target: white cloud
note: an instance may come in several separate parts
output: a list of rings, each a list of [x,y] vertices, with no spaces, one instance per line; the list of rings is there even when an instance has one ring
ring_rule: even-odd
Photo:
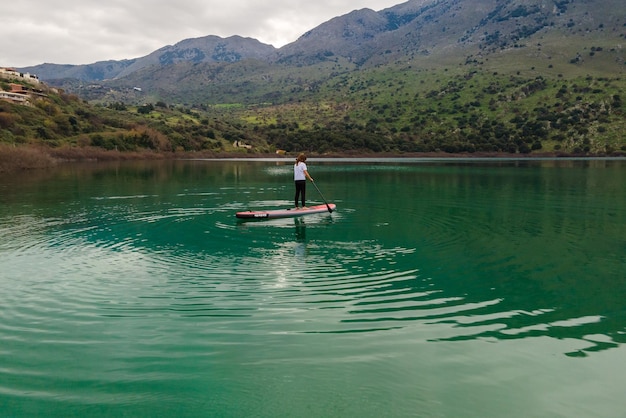
[[[248,0],[180,0],[176,2],[160,0],[20,0],[3,3],[0,15],[0,66],[20,67],[40,64],[46,62],[60,64],[85,64],[109,59],[118,60],[144,56],[163,46],[174,44],[185,39],[211,35],[225,37],[236,35],[253,38],[278,47],[294,41],[305,32],[334,17],[362,8],[381,10],[398,4],[398,0],[319,0],[314,2],[302,0],[274,0],[270,3]]]

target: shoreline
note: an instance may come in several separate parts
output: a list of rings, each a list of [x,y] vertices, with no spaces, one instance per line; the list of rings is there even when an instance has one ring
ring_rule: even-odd
[[[149,151],[129,152],[111,151],[92,147],[78,148],[50,148],[26,145],[20,146],[0,145],[0,173],[9,173],[27,170],[38,170],[50,168],[62,164],[81,162],[129,161],[152,160],[172,160],[176,159],[195,160],[251,160],[255,159],[292,160],[298,153],[281,155],[268,153],[235,152],[220,152],[158,153]],[[421,153],[376,153],[353,151],[322,153],[307,152],[307,156],[311,159],[347,159],[351,160],[390,159],[422,159],[426,160],[483,159],[511,159],[520,160],[592,158],[603,159],[626,159],[626,152],[619,151],[609,155],[605,154],[580,154],[560,152],[533,153],[529,154],[493,153],[478,152],[474,153],[447,153],[443,152]]]

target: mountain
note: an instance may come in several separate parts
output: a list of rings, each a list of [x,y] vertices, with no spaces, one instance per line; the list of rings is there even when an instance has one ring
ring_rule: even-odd
[[[213,36],[185,40],[138,59],[78,66],[45,65],[23,69],[61,90],[47,99],[34,92],[32,107],[20,107],[0,101],[0,142],[87,145],[121,150],[192,151],[207,150],[240,151],[235,144],[250,145],[255,152],[312,150],[317,153],[344,152],[555,153],[610,155],[626,153],[626,97],[625,57],[626,13],[622,0],[412,0],[381,11],[362,9],[334,18],[304,33],[294,42],[278,49],[249,38],[233,37],[225,39]],[[9,93],[13,87],[7,80],[0,87]]]
[[[613,64],[607,70],[613,73],[624,61],[622,47],[626,14],[621,0],[412,0],[378,12],[368,9],[355,10],[345,15],[336,17],[308,31],[294,42],[277,49],[254,39],[235,36],[226,39],[214,36],[184,40],[172,46],[166,46],[144,57],[120,61],[107,61],[78,66],[46,64],[20,69],[35,74],[52,84],[61,79],[73,79],[90,82],[122,78],[150,67],[162,68],[182,63],[205,64],[235,63],[250,60],[281,65],[310,65],[341,59],[360,68],[417,59],[420,66],[428,67],[462,63],[466,60],[480,60],[488,56],[498,59],[506,55],[527,55],[534,59],[540,57],[578,60],[586,47],[590,49],[595,41],[605,52],[611,52]]]
[[[21,71],[39,75],[40,79],[55,84],[55,80],[68,79],[74,79],[87,82],[94,82],[123,77],[151,66],[163,67],[183,62],[194,63],[230,63],[250,59],[263,59],[274,53],[276,48],[253,39],[236,36],[225,38],[210,35],[203,37],[184,40],[172,46],[165,46],[144,57],[119,61],[104,61],[82,65],[60,65],[47,63],[35,66],[20,68]]]
[[[150,66],[166,66],[184,62],[193,63],[231,63],[251,59],[263,59],[275,52],[275,47],[262,43],[255,39],[233,36],[225,39],[217,36],[208,36],[199,38],[187,39],[172,46],[166,46],[144,57],[136,59],[133,63],[120,71],[115,77],[123,77]]]
[[[26,73],[37,74],[41,74],[40,79],[54,85],[56,80],[67,79],[73,79],[86,81],[103,80],[117,77],[124,69],[133,64],[136,59],[116,61],[112,60],[98,62],[86,65],[77,65],[57,64],[47,63],[29,67],[20,68],[19,70]]]
[[[566,45],[565,51],[585,44],[584,40],[613,40],[612,48],[620,48],[624,38],[624,26],[626,19],[626,10],[620,0],[414,0],[377,12],[366,9],[354,11],[346,15],[335,18],[307,32],[295,42],[278,50],[278,62],[293,62],[310,63],[318,59],[333,57],[343,57],[361,66],[378,65],[420,57],[422,62],[457,62],[470,55],[502,54],[514,49],[524,49],[528,51],[540,44],[555,48],[554,52]],[[570,41],[582,39],[584,44],[577,43],[573,45]]]
[[[378,12],[362,8],[334,18],[304,33],[294,42],[277,49],[253,39],[237,37],[224,39],[213,36],[185,40],[140,58],[78,66],[44,65],[22,69],[61,89],[61,101],[77,105],[85,101],[96,110],[51,111],[44,102],[35,102],[38,118],[0,113],[0,140],[28,142],[34,135],[44,141],[70,142],[125,149],[146,148],[144,135],[133,126],[145,124],[157,133],[150,144],[157,149],[195,150],[210,149],[232,150],[233,144],[243,143],[267,152],[309,150],[319,153],[355,150],[374,152],[434,152],[529,153],[544,152],[607,155],[626,152],[626,97],[625,59],[626,13],[622,0],[412,0]],[[91,116],[81,129],[81,115]],[[34,120],[44,120],[44,127],[32,125]]]

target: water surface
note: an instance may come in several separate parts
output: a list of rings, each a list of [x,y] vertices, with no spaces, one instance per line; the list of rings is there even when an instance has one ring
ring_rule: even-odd
[[[0,181],[0,415],[13,417],[122,416],[281,416],[568,417],[624,415],[626,380],[626,160],[325,161],[310,159],[309,168],[325,198],[339,205],[337,211],[294,219],[242,222],[234,218],[235,211],[292,206],[291,161],[189,161],[70,165]],[[322,203],[320,195],[309,185],[308,202]]]

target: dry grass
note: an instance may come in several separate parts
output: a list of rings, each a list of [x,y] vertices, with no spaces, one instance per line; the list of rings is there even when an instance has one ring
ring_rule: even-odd
[[[116,161],[178,159],[209,158],[231,158],[235,157],[258,158],[272,158],[281,157],[275,154],[268,154],[244,152],[217,152],[206,151],[202,152],[166,153],[160,153],[151,151],[123,152],[103,149],[95,147],[71,147],[51,148],[39,146],[27,145],[16,146],[12,145],[0,144],[0,173],[12,173],[24,170],[45,169],[53,167],[61,163],[95,161]],[[510,157],[523,158],[546,157],[555,158],[573,156],[578,156],[573,154],[553,152],[535,153],[526,155],[499,153],[468,153],[454,154],[440,152],[426,153],[400,153],[402,154],[347,151],[342,153],[310,154],[310,156],[333,158],[334,157],[367,157],[371,158],[380,157],[445,158],[477,158]],[[626,156],[621,152],[616,152],[612,156]],[[606,155],[594,155],[601,158]],[[289,155],[282,157],[289,158]]]
[[[171,158],[169,153],[161,153],[150,151],[122,152],[114,150],[107,150],[95,147],[60,147],[62,148],[49,149],[48,152],[55,160],[66,162],[77,161],[109,161],[132,160],[145,160]]]
[[[23,170],[46,169],[62,163],[75,162],[102,161],[159,160],[163,159],[196,158],[257,157],[269,157],[265,154],[245,153],[217,153],[209,151],[199,152],[159,152],[149,151],[123,152],[93,147],[69,147],[51,148],[43,146],[27,145],[14,145],[0,144],[0,173],[18,172]]]
[[[56,163],[55,159],[49,154],[45,148],[29,146],[22,146],[0,145],[0,172],[11,172],[23,170],[38,169],[44,169],[54,166]]]
[[[41,146],[25,145],[16,146],[0,144],[0,172],[15,172],[23,170],[46,169],[64,162],[93,161],[145,160],[171,158],[173,154],[164,154],[147,151],[143,152],[124,152],[104,150],[96,147],[72,147],[50,148]]]

